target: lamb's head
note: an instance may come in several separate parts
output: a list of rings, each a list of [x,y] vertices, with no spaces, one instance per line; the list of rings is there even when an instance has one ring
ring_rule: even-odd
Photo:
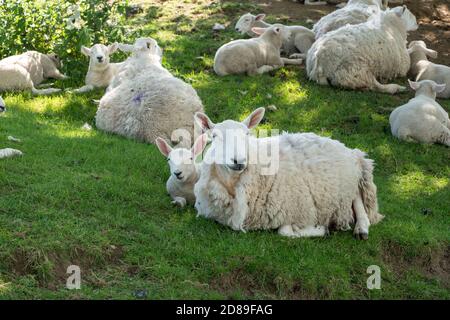
[[[120,50],[124,52],[131,52],[137,54],[146,53],[144,54],[154,55],[158,56],[161,60],[163,53],[157,42],[157,41],[152,38],[138,38],[133,45],[122,44],[118,44],[119,51]]]
[[[446,87],[446,84],[438,84],[435,82],[431,80],[424,80],[417,82],[413,82],[415,81],[408,80],[409,84],[412,89],[416,91],[416,92],[415,96],[424,95],[431,98],[435,99],[436,98],[436,94],[444,91]]]
[[[236,31],[242,33],[240,34],[245,34],[251,31],[256,21],[261,21],[265,18],[266,14],[260,14],[256,15],[256,16],[250,13],[249,13],[242,15],[238,21],[235,26]]]
[[[178,148],[174,149],[163,139],[159,137],[156,140],[156,144],[161,153],[167,158],[170,169],[171,174],[180,182],[193,181],[196,177],[196,173],[195,160],[197,156],[201,153],[206,145],[207,141],[207,135],[202,133],[196,140],[192,148],[190,149],[182,148]]]
[[[4,112],[5,110],[6,112],[6,105],[4,101],[0,95],[0,113]]]
[[[211,164],[215,164],[223,174],[230,175],[239,175],[248,167],[250,129],[256,127],[262,119],[265,112],[265,108],[258,108],[243,121],[239,122],[231,120],[227,120],[217,124],[213,123],[206,114],[199,112],[195,113],[195,119],[201,128],[205,131],[210,131],[212,142],[208,152],[208,158],[204,160]]]
[[[57,69],[61,69],[62,65],[63,65],[61,60],[60,59],[59,55],[58,55],[54,53],[49,53],[51,54],[47,54],[47,57],[53,62]]]
[[[414,31],[418,29],[418,26],[416,18],[407,7],[406,5],[397,7],[394,8],[389,10],[388,13],[393,13],[403,21],[401,22],[405,25],[406,31]]]
[[[278,48],[281,48],[283,41],[289,39],[290,35],[290,33],[285,26],[278,24],[272,26],[267,28],[263,28],[255,27],[251,29],[252,31],[258,35],[261,35],[261,38],[267,39],[267,40]]]
[[[408,53],[411,54],[416,52],[420,52],[425,54],[427,56],[433,58],[437,58],[438,54],[437,51],[429,49],[427,47],[424,41],[419,40],[419,41],[411,41],[408,47]]]
[[[82,46],[81,51],[84,55],[90,58],[90,68],[97,69],[103,69],[107,68],[110,62],[110,55],[118,49],[118,45],[119,44],[115,43],[108,46],[101,44],[96,44],[90,48]]]

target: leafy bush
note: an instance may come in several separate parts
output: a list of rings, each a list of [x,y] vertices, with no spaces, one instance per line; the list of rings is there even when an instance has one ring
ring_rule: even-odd
[[[78,1],[48,0],[0,0],[0,58],[30,50],[36,50],[44,53],[55,52],[63,58],[65,71],[70,70],[70,76],[76,78],[82,77],[86,70],[86,60],[80,52],[82,45],[90,46],[95,43],[109,43],[125,40],[125,30],[123,26],[128,0],[82,0]]]

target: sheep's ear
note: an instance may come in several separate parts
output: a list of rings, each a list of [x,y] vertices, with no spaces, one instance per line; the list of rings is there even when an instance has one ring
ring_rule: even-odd
[[[134,48],[134,46],[132,45],[120,43],[118,43],[118,45],[117,49],[123,52],[132,52]]]
[[[163,139],[159,137],[156,140],[156,144],[160,152],[166,157],[168,157],[168,156],[172,150],[171,146]]]
[[[263,34],[266,30],[266,28],[253,27],[251,30],[256,34],[259,35]]]
[[[215,124],[211,121],[207,115],[201,112],[196,112],[194,116],[195,122],[196,120],[200,127],[205,133],[205,131],[213,129],[213,128]]]
[[[205,133],[204,133],[197,138],[191,150],[193,156],[195,157],[199,155],[204,149],[206,145],[208,140],[207,138],[207,134]]]
[[[399,17],[402,17],[405,8],[403,7],[396,7],[391,10]]]
[[[412,89],[414,90],[418,90],[420,88],[420,84],[417,82],[412,81],[408,79],[409,84]]]
[[[438,56],[438,52],[434,50],[430,49],[426,49],[426,51],[425,52],[427,56],[433,58],[437,58]]]
[[[256,14],[255,21],[261,21],[267,16],[264,14],[258,14],[257,16]]]
[[[437,93],[440,93],[444,91],[446,87],[446,84],[436,84],[433,86],[433,90]]]
[[[119,44],[117,43],[118,42],[114,43],[108,46],[108,53],[111,54],[115,52],[119,48]]]
[[[89,57],[91,53],[91,49],[84,46],[82,46],[81,49],[81,53],[84,54],[84,55]]]
[[[257,126],[263,118],[265,113],[265,108],[261,107],[252,112],[242,123],[248,127],[250,129],[251,129]]]

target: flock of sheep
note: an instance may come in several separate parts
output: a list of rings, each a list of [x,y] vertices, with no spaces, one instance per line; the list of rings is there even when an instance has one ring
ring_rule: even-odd
[[[383,218],[378,211],[376,187],[373,181],[373,161],[358,149],[349,149],[340,142],[310,133],[289,133],[263,138],[254,137],[250,132],[264,117],[264,108],[257,109],[242,122],[231,120],[215,123],[203,112],[203,105],[195,90],[188,84],[175,77],[161,65],[162,51],[153,38],[139,38],[131,45],[116,43],[108,46],[97,44],[90,48],[82,47],[82,53],[89,57],[89,67],[84,86],[71,92],[80,93],[99,88],[107,88],[99,103],[95,125],[102,130],[156,144],[163,155],[167,157],[171,175],[167,182],[167,189],[175,205],[194,204],[199,216],[213,219],[236,230],[275,229],[283,236],[298,237],[325,236],[330,228],[347,231],[353,225],[356,238],[367,239],[370,226]],[[263,15],[244,14],[235,26],[237,32],[248,35],[252,38],[232,41],[219,48],[214,59],[214,69],[217,75],[239,74],[258,75],[290,64],[299,65],[306,61],[307,78],[320,84],[352,89],[365,89],[394,94],[407,89],[397,84],[383,84],[379,82],[409,75],[416,79],[408,82],[416,94],[415,98],[391,112],[390,121],[392,134],[403,140],[450,145],[450,121],[447,113],[436,101],[436,96],[450,99],[450,67],[431,63],[426,57],[436,57],[437,53],[427,47],[423,41],[413,41],[407,47],[407,33],[418,28],[414,15],[404,6],[388,9],[386,0],[349,0],[346,5],[318,21],[312,30],[304,27],[265,23]],[[0,90],[30,90],[35,94],[51,94],[59,89],[38,87],[47,78],[66,79],[58,70],[62,64],[57,56],[30,52],[0,60]],[[131,54],[124,62],[111,63],[109,57],[117,49]],[[0,157],[10,156],[19,150],[2,149]],[[254,161],[261,158],[269,150],[268,162]],[[6,111],[4,101],[0,98],[0,112]],[[276,167],[275,171],[267,170],[267,165]],[[203,153],[202,163],[196,160]]]

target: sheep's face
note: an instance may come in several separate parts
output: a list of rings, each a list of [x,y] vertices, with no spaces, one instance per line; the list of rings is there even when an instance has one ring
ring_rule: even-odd
[[[53,62],[56,67],[56,68],[61,69],[62,65],[62,63],[59,56],[56,54],[52,53],[47,55],[49,59]]]
[[[249,13],[247,13],[240,17],[238,21],[235,26],[235,30],[240,33],[243,34],[250,32],[256,21],[261,21],[265,18],[265,14],[260,14],[256,15],[256,16]]]
[[[392,9],[391,10],[399,17],[400,17],[407,31],[414,31],[418,29],[418,26],[416,18],[406,6],[402,6],[400,7],[396,7]]]
[[[256,127],[262,119],[264,115],[264,108],[260,108],[256,110],[242,122],[227,120],[218,124],[214,124],[204,113],[196,113],[195,118],[198,123],[203,130],[209,130],[212,138],[212,143],[208,154],[212,156],[204,161],[214,163],[226,173],[234,175],[242,173],[248,166],[248,149],[250,133],[250,129]]]
[[[3,101],[2,97],[0,97],[0,113],[4,112],[5,110],[6,112],[6,106],[4,100]]]
[[[444,91],[446,87],[446,84],[438,84],[435,82],[431,80],[424,80],[417,82],[413,82],[415,81],[408,80],[410,86],[415,92],[416,90],[416,96],[421,94],[425,94],[426,96],[436,98],[436,94]]]
[[[416,41],[411,41],[408,47],[408,53],[411,54],[415,52],[422,52],[429,57],[433,58],[437,58],[438,54],[437,51],[429,49],[427,47],[424,41],[420,40]]]
[[[134,46],[136,50],[141,51],[146,51],[150,54],[156,55],[162,58],[162,51],[155,39],[149,38],[140,38],[135,41],[135,42]]]
[[[156,141],[158,148],[163,155],[167,157],[171,175],[178,181],[181,182],[191,181],[196,175],[195,159],[203,150],[206,144],[207,140],[207,136],[203,133],[196,141],[191,149],[180,148],[174,149],[162,138],[157,138]]]
[[[118,45],[117,43],[107,46],[100,44],[96,44],[90,48],[84,47],[84,45],[81,49],[82,53],[90,58],[90,66],[96,68],[105,68],[110,62],[110,55],[118,49]]]

